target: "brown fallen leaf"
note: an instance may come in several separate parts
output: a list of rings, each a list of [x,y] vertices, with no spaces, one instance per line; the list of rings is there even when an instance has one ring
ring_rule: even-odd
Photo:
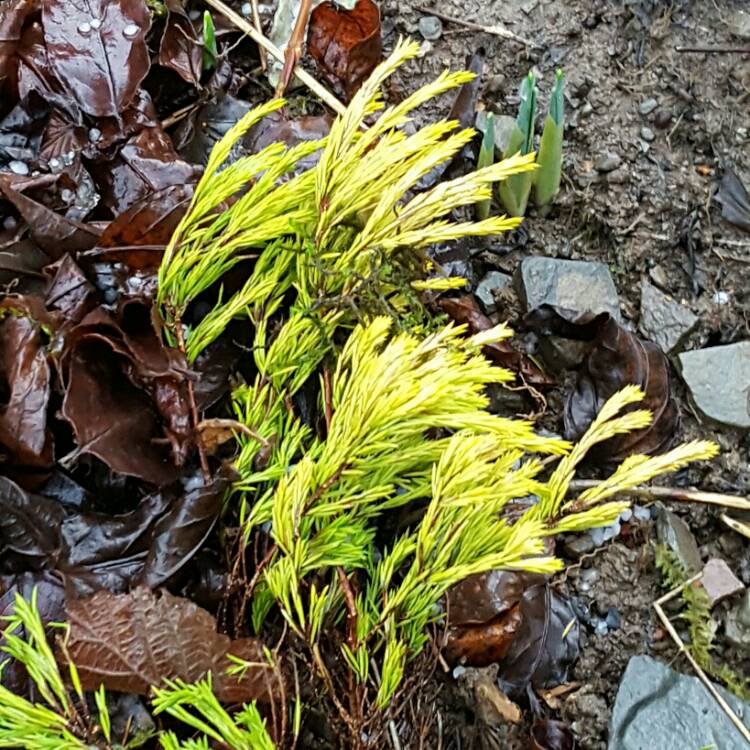
[[[84,690],[96,690],[102,684],[108,690],[147,695],[152,686],[158,686],[168,679],[179,679],[192,683],[211,673],[214,692],[222,702],[233,703],[271,700],[278,678],[264,657],[261,640],[252,638],[232,639],[216,632],[216,622],[210,614],[187,599],[174,596],[164,589],[158,594],[139,586],[130,593],[117,595],[102,591],[89,598],[66,602],[66,612],[70,628],[66,649],[68,657],[76,664]],[[256,664],[238,677],[227,675],[226,670],[231,664],[229,654]]]
[[[45,303],[48,308],[59,312],[66,322],[78,323],[92,308],[95,304],[95,288],[88,280],[78,265],[70,255],[65,255],[58,261],[45,269],[45,273],[54,273],[45,297]]]
[[[475,667],[482,667],[499,662],[506,656],[521,624],[521,614],[518,604],[507,612],[491,621],[480,625],[465,627],[453,627],[449,629],[447,641],[444,651],[446,661],[452,665],[458,664]]]
[[[359,0],[352,11],[338,8],[331,2],[321,3],[312,13],[308,29],[307,46],[309,54],[317,63],[323,75],[338,95],[349,100],[380,61],[382,52],[380,21],[380,12],[374,0]]]
[[[139,85],[148,72],[150,64],[146,35],[150,27],[150,16],[145,0],[42,0],[44,37],[48,53],[50,65],[83,111],[97,117],[118,116],[132,100]]]
[[[517,374],[527,383],[533,385],[551,385],[555,382],[532,362],[530,358],[523,353],[517,350],[507,341],[500,341],[486,346],[483,350],[486,356],[497,364],[508,369]],[[482,312],[476,299],[471,293],[458,297],[443,297],[438,302],[438,306],[452,319],[457,323],[467,325],[470,334],[487,330],[493,327],[492,321]]]
[[[44,347],[42,325],[50,325],[51,319],[41,306],[40,299],[7,296],[0,304],[0,373],[7,386],[7,398],[0,408],[0,444],[7,453],[3,471],[14,477],[25,487],[34,488],[44,481],[51,471],[53,462],[53,439],[47,423],[47,409],[50,397],[51,375]]]
[[[574,750],[575,744],[573,733],[568,725],[562,722],[542,717],[537,717],[531,727],[529,750]]]
[[[584,433],[607,400],[627,384],[639,385],[645,393],[645,400],[632,407],[649,409],[653,415],[652,424],[647,428],[613,438],[597,446],[590,454],[592,460],[607,463],[619,463],[629,455],[636,453],[656,453],[666,451],[677,438],[680,422],[679,408],[671,393],[670,368],[668,359],[655,344],[642,340],[624,328],[608,314],[577,313],[548,305],[543,305],[527,314],[524,320],[528,327],[544,335],[556,335],[583,340],[593,340],[593,345],[579,373],[575,388],[568,394],[564,414],[565,438],[576,440]]]
[[[199,89],[202,72],[203,49],[200,42],[198,32],[185,11],[178,4],[172,3],[160,45],[158,60],[159,64],[174,71],[185,81],[195,87]]]
[[[722,218],[745,231],[750,232],[750,197],[744,185],[731,167],[726,167],[716,198],[722,207]]]

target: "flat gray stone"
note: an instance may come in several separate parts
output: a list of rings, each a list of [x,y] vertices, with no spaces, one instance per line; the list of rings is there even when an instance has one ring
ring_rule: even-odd
[[[649,339],[658,345],[665,353],[670,354],[679,349],[688,335],[694,330],[698,323],[699,319],[693,312],[656,288],[656,287],[644,281],[641,290],[641,308],[640,331]]]
[[[497,308],[496,293],[512,284],[512,276],[498,271],[489,271],[483,278],[478,285],[475,293],[482,305],[486,313],[490,315],[495,312]]]
[[[680,674],[650,657],[642,655],[632,657],[622,678],[611,717],[608,750],[698,750],[703,747],[710,746],[724,750],[747,750],[747,744],[740,733],[697,677]],[[744,723],[750,728],[750,706],[719,686],[718,691]]]
[[[706,563],[700,581],[701,585],[708,595],[710,606],[713,607],[722,600],[733,596],[744,590],[744,585],[736,576],[724,560],[719,558],[712,558]]]
[[[639,106],[639,110],[642,115],[647,115],[654,111],[658,106],[658,101],[652,97],[641,102]]]
[[[533,309],[543,304],[549,304],[570,309],[580,313],[589,312],[595,313],[608,312],[616,319],[620,319],[619,302],[616,288],[608,268],[605,264],[597,262],[566,260],[543,257],[528,257],[523,260],[518,268],[516,281],[521,299],[528,309]]]
[[[735,647],[750,654],[750,590],[746,590],[744,594],[737,603],[726,613],[725,622],[725,636],[728,642]]]
[[[442,23],[440,19],[434,16],[424,16],[419,19],[418,26],[420,33],[425,40],[434,41],[441,37],[443,30]]]
[[[702,572],[703,564],[697,542],[689,527],[684,520],[660,504],[657,507],[657,536],[660,543],[664,544],[675,553],[687,572],[688,576],[692,576]]]
[[[621,157],[616,153],[612,152],[608,152],[599,157],[594,166],[597,171],[603,173],[607,173],[612,172],[618,169],[622,162]]]
[[[737,343],[686,352],[679,355],[678,359],[682,376],[690,391],[691,398],[699,411],[710,420],[732,427],[743,429],[750,429],[750,340]]]

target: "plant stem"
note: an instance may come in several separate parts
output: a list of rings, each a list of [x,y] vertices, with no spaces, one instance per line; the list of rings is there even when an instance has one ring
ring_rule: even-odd
[[[192,425],[199,456],[200,464],[205,483],[209,482],[211,477],[210,470],[200,431],[198,427],[200,421],[199,418],[192,380],[188,379],[187,383],[189,406],[191,414]],[[178,346],[183,355],[186,355],[186,349],[183,329],[180,319],[175,319],[174,331]]]
[[[711,504],[743,510],[750,510],[750,499],[741,496],[701,491],[694,488],[676,488],[656,486],[639,486],[621,490],[619,494],[645,498],[653,500],[660,499]],[[572,480],[569,486],[569,492],[576,492],[597,487],[603,482],[595,480]]]
[[[312,0],[301,0],[299,12],[291,35],[284,54],[284,63],[275,93],[276,97],[282,97],[292,78],[298,63],[302,56],[302,51],[305,33],[312,10]]]

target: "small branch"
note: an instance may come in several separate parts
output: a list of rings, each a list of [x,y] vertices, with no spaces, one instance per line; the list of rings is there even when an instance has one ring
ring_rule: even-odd
[[[280,49],[245,19],[220,0],[205,0],[206,4],[212,7],[233,23],[278,61],[284,62],[285,58]],[[343,114],[346,110],[345,106],[327,89],[301,67],[297,66],[294,72],[301,81],[327,105],[338,114]]]
[[[537,47],[540,46],[531,41],[514,33],[501,24],[487,26],[445,14],[437,10],[418,5],[414,5],[412,9],[432,15],[444,21],[462,26],[468,29],[493,35],[512,40],[530,47]]]
[[[740,496],[701,491],[693,488],[688,489],[653,486],[639,486],[621,490],[618,494],[655,500],[659,499],[709,504],[750,511],[750,499]],[[595,480],[572,480],[568,490],[572,493],[597,487],[603,483]]]
[[[332,390],[331,375],[329,369],[324,367],[323,375],[324,397],[325,416],[326,426],[326,436],[330,431],[333,414],[332,397]]]
[[[356,597],[350,582],[343,568],[339,566],[337,570],[340,585],[345,599],[347,610],[347,642],[350,649],[354,654],[358,646],[357,640],[357,620]]]
[[[211,478],[210,470],[206,453],[203,444],[202,438],[198,426],[200,422],[198,412],[192,380],[187,379],[188,398],[193,430],[198,451],[201,469],[203,474],[205,483],[209,482]],[[180,319],[175,319],[174,331],[178,346],[183,355],[186,355],[186,349],[183,329]]]
[[[687,648],[661,606],[678,595],[684,590],[702,577],[702,572],[658,599],[653,605],[659,619],[670,636],[678,647],[679,651],[685,655],[701,681],[747,742],[750,742],[750,732],[726,701],[719,693],[704,671]]]
[[[258,4],[258,0],[252,0],[253,22],[258,33],[262,34],[262,25],[259,12]],[[265,50],[259,43],[258,46],[258,51],[260,63],[263,72],[266,72],[268,67],[268,63]]]
[[[750,47],[713,46],[675,46],[675,51],[681,53],[704,53],[727,54],[735,53],[742,54],[750,54]]]
[[[738,520],[731,517],[726,514],[721,514],[720,518],[728,527],[740,534],[750,539],[750,524]]]
[[[284,53],[285,57],[283,66],[275,93],[276,97],[282,97],[292,78],[298,63],[302,56],[305,33],[312,10],[313,0],[301,0],[300,6],[293,30]]]

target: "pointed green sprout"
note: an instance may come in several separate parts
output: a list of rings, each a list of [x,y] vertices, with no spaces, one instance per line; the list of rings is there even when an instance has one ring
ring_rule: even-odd
[[[535,199],[537,206],[543,206],[549,203],[555,196],[559,189],[561,178],[562,154],[564,122],[564,79],[562,70],[557,70],[555,84],[551,97],[548,113],[545,120],[543,133],[537,158],[538,170],[534,173],[535,193]]]
[[[211,15],[209,11],[205,11],[203,18],[203,42],[204,46],[203,53],[203,66],[204,70],[209,70],[214,67],[219,57],[214,23]]]
[[[505,159],[516,153],[523,155],[531,153],[533,149],[537,91],[536,80],[532,71],[522,82],[519,91],[520,100],[518,116],[507,147],[503,155]],[[499,194],[502,202],[509,214],[521,218],[525,213],[533,180],[533,172],[518,174],[510,177],[499,186]]]
[[[481,145],[476,168],[481,169],[492,165],[494,161],[495,138],[494,129],[494,115],[488,112],[486,123],[486,128]],[[475,209],[475,216],[478,221],[486,220],[489,217],[491,198],[477,202]]]

